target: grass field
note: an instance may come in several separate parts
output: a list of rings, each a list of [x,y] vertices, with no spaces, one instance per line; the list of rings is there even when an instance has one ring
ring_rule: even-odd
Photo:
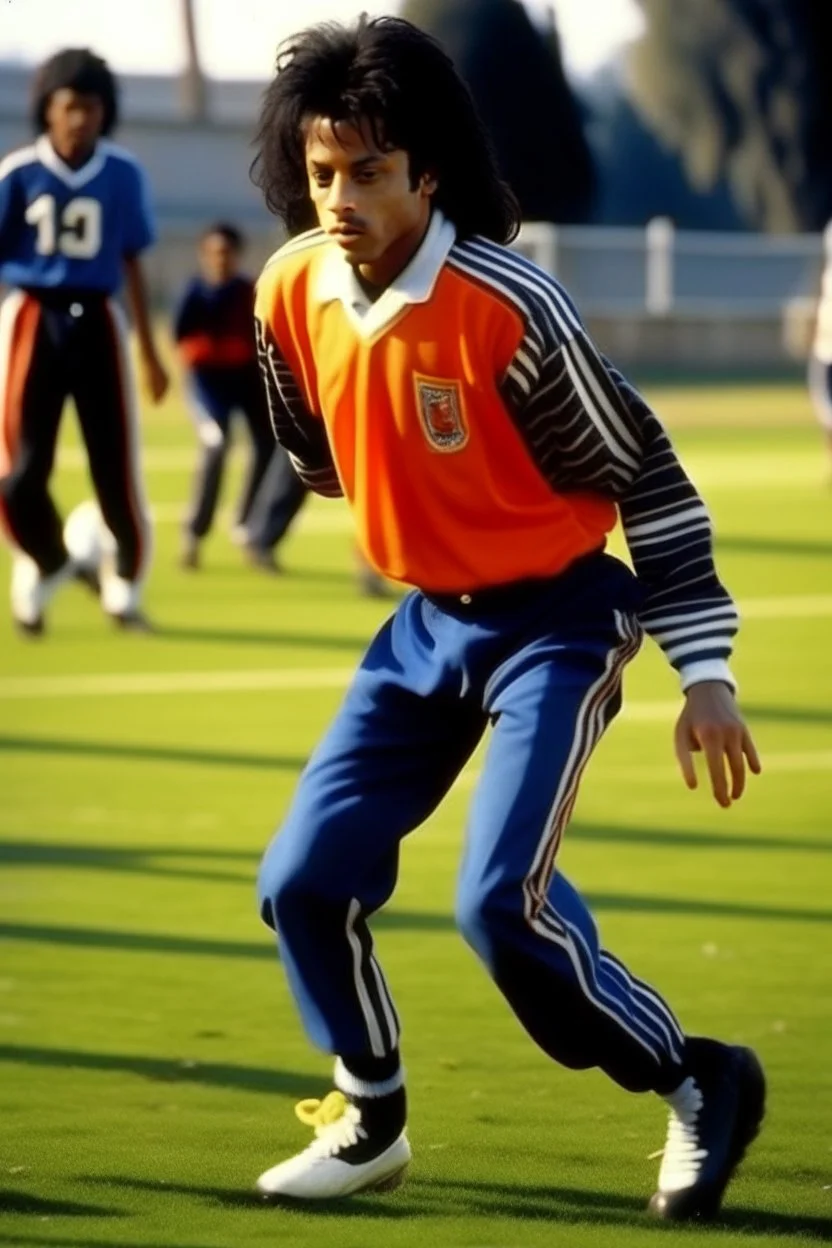
[[[339,505],[315,502],[285,551],[290,575],[273,581],[242,566],[222,524],[207,547],[205,571],[191,576],[174,568],[179,517],[194,449],[175,398],[146,424],[148,483],[157,518],[157,554],[146,602],[161,631],[151,638],[113,634],[90,596],[74,585],[54,605],[44,641],[23,643],[0,618],[0,938],[0,1244],[176,1248],[330,1244],[494,1248],[670,1244],[793,1245],[832,1236],[832,995],[830,991],[832,707],[828,658],[832,617],[832,496],[804,392],[795,386],[652,392],[715,515],[722,573],[746,612],[735,668],[766,771],[728,813],[682,787],[670,752],[676,682],[651,644],[629,670],[627,711],[598,750],[560,863],[591,898],[607,944],[666,992],[688,1029],[754,1045],[769,1070],[770,1110],[765,1130],[732,1188],[719,1227],[680,1230],[653,1224],[641,1212],[655,1182],[665,1116],[656,1098],[627,1096],[594,1071],[580,1076],[554,1067],[531,1045],[452,927],[454,877],[473,774],[466,774],[434,819],[405,844],[399,892],[376,924],[379,947],[403,1017],[415,1162],[400,1192],[310,1213],[262,1207],[249,1194],[257,1173],[307,1140],[291,1109],[297,1097],[324,1093],[330,1064],[306,1046],[254,902],[253,883],[261,850],[384,605],[359,600],[352,591],[349,525]],[[65,506],[88,495],[82,459],[69,431],[55,485]]]

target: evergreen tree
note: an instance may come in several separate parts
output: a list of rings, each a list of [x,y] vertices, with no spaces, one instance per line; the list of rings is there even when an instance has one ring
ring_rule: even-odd
[[[501,171],[519,199],[525,219],[565,223],[586,221],[590,215],[595,183],[592,157],[584,134],[581,113],[564,71],[556,32],[542,33],[533,24],[519,0],[405,0],[400,14],[440,41],[469,87],[494,144]]]
[[[681,154],[693,184],[702,189],[710,189],[726,175],[741,210],[751,225],[771,231],[822,229],[832,214],[832,5],[816,0],[689,0],[684,4],[658,0],[639,0],[647,18],[647,31],[630,52],[628,67],[629,90],[637,107],[664,142]]]

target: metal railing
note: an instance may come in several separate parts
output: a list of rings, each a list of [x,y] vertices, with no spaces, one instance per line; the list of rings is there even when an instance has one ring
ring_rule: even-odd
[[[790,303],[816,300],[825,256],[832,258],[832,224],[824,234],[782,235],[676,230],[670,220],[656,217],[645,229],[593,226],[561,227],[539,222],[524,223],[514,246],[560,279],[585,314],[598,316],[683,314],[696,317],[768,317],[781,314]]]

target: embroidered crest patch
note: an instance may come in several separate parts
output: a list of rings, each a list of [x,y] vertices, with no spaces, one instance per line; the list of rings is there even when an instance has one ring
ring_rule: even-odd
[[[424,431],[430,444],[439,450],[446,452],[461,449],[468,441],[469,432],[465,421],[458,382],[423,377],[416,374],[415,381],[417,403]]]

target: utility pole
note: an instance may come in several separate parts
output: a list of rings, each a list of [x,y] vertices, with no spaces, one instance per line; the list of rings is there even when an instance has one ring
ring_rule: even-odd
[[[193,122],[204,122],[207,117],[207,107],[205,79],[201,68],[197,38],[194,0],[181,0],[181,12],[184,30],[186,51],[186,62],[180,78],[180,94],[181,114],[184,119]]]

